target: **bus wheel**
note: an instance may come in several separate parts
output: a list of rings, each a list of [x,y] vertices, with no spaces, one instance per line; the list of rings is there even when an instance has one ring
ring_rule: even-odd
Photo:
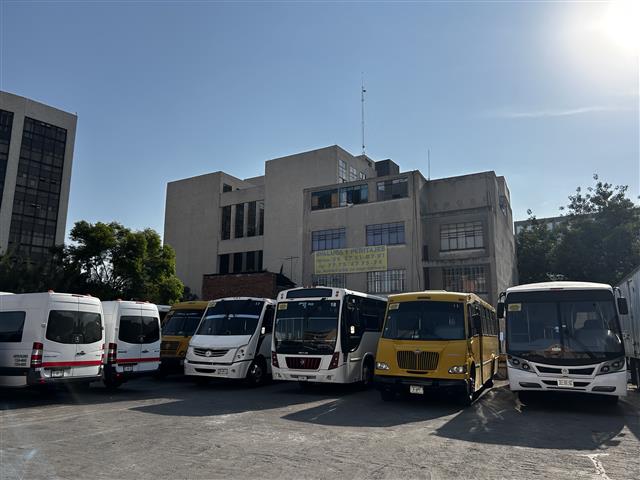
[[[373,381],[373,367],[372,362],[368,359],[363,363],[362,378],[360,385],[362,389],[367,389],[372,385]]]
[[[460,403],[464,406],[470,406],[473,402],[475,398],[475,376],[471,374],[470,379],[466,381],[460,396]]]
[[[380,390],[381,399],[386,402],[395,400],[396,396],[395,392],[392,390],[388,390],[382,389],[384,390]]]
[[[255,359],[251,364],[248,370],[246,380],[249,386],[258,386],[264,383],[266,379],[266,367],[265,362],[261,359]]]

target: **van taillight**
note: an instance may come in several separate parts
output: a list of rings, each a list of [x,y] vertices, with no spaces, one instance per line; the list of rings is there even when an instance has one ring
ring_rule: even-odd
[[[107,353],[107,364],[115,364],[117,360],[117,344],[115,343],[110,343],[108,344]]]
[[[34,342],[33,344],[31,356],[30,363],[31,368],[42,368],[43,344],[39,342]]]
[[[328,368],[330,369],[334,369],[338,367],[338,365],[340,357],[340,352],[335,352],[332,357],[330,364]]]
[[[279,368],[279,366],[276,352],[272,351],[271,353],[272,361],[272,366]]]

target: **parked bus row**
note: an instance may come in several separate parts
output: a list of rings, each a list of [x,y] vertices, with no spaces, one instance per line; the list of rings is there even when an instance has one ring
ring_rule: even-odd
[[[143,302],[103,302],[88,296],[53,293],[0,296],[0,383],[13,386],[36,385],[62,381],[101,381],[113,388],[135,375],[182,372],[202,384],[214,378],[243,380],[256,386],[268,379],[297,382],[302,386],[327,383],[359,383],[364,387],[374,384],[385,401],[393,400],[398,394],[426,395],[436,390],[446,390],[464,404],[470,404],[482,389],[491,386],[498,369],[500,336],[504,334],[510,388],[514,391],[540,390],[577,391],[608,395],[613,401],[627,393],[627,367],[620,318],[628,313],[626,299],[608,285],[579,282],[552,282],[512,287],[502,294],[496,309],[473,293],[430,291],[392,295],[384,298],[339,288],[320,287],[291,289],[280,293],[277,299],[251,298],[226,298],[208,302],[186,302],[172,306],[165,319],[160,343],[160,323],[157,306]],[[500,332],[499,319],[504,319],[504,332]]]

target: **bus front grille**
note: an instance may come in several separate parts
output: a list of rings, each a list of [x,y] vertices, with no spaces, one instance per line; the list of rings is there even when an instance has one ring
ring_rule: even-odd
[[[424,371],[437,369],[439,357],[439,353],[435,352],[409,351],[397,351],[397,361],[400,368],[407,370],[413,370]]]
[[[212,357],[221,357],[226,355],[229,350],[227,349],[216,349],[198,348],[194,348],[194,351],[195,355],[201,356]]]
[[[288,368],[300,370],[316,370],[319,368],[321,359],[317,357],[285,357],[287,366]]]

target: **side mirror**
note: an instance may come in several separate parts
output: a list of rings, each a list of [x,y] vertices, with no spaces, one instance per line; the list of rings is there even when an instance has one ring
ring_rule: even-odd
[[[478,314],[474,314],[472,317],[472,322],[475,333],[476,332],[481,335],[482,333],[482,323],[481,316]]]
[[[263,326],[261,328],[261,335],[265,335],[266,333],[266,328],[267,327]]]
[[[505,306],[504,302],[499,302],[497,305],[497,318],[501,319],[504,318]]]
[[[628,304],[626,298],[620,297],[618,299],[617,297],[617,302],[619,313],[623,315],[627,315],[629,313]]]

